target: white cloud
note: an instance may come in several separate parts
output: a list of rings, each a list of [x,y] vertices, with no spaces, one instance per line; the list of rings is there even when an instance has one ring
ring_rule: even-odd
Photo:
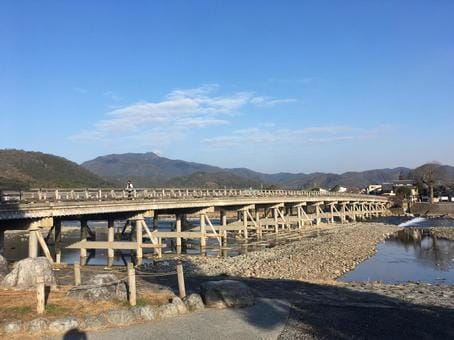
[[[203,143],[210,147],[219,148],[224,148],[254,144],[304,144],[308,145],[313,144],[321,144],[352,140],[357,140],[375,138],[383,134],[391,131],[392,127],[383,125],[368,129],[341,125],[337,126],[325,126],[309,127],[301,129],[277,129],[272,126],[269,128],[250,128],[233,131],[231,135],[203,139]]]
[[[133,134],[140,139],[142,144],[149,144],[158,145],[157,136],[164,139],[168,142],[175,138],[180,138],[186,134],[189,129],[210,127],[229,124],[229,118],[248,106],[268,106],[292,102],[294,99],[280,99],[258,96],[253,92],[238,92],[228,95],[216,95],[220,88],[217,84],[210,84],[191,89],[177,89],[169,93],[160,101],[144,101],[113,109],[112,111],[106,113],[105,118],[94,125],[92,129],[82,131],[70,137],[71,140],[79,142],[108,141],[115,140],[119,141],[126,140]],[[104,95],[113,96],[112,92],[108,91]]]

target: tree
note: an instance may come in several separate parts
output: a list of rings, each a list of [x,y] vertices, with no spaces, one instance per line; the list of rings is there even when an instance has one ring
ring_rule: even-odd
[[[433,163],[428,163],[414,170],[414,175],[415,179],[420,186],[427,187],[428,189],[429,202],[433,204],[434,192],[434,187],[439,179],[438,169],[442,166],[436,162],[431,162]]]
[[[340,185],[336,185],[329,190],[331,192],[339,192],[340,190]]]

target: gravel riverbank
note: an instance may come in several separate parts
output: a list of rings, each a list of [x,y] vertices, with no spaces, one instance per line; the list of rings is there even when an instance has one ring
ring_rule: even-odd
[[[228,258],[200,257],[188,257],[189,265],[189,272],[200,275],[207,275],[211,276],[224,275],[239,277],[250,277],[272,279],[307,280],[329,280],[334,279],[354,268],[357,264],[363,261],[375,253],[376,244],[384,240],[386,236],[400,229],[396,226],[379,223],[358,223],[345,225],[336,224],[307,228],[298,239],[292,242],[250,253]]]

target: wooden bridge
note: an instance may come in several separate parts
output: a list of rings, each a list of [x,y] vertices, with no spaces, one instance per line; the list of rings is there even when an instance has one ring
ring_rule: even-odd
[[[143,254],[143,249],[152,248],[157,257],[162,257],[163,239],[173,238],[177,254],[181,251],[181,246],[186,239],[198,239],[202,251],[206,247],[208,238],[214,238],[221,248],[226,246],[228,233],[245,240],[253,238],[259,239],[268,234],[278,234],[285,230],[301,230],[315,224],[355,221],[386,214],[389,202],[386,197],[367,195],[293,190],[183,189],[136,189],[128,191],[121,189],[36,189],[24,191],[0,191],[0,230],[25,229],[29,231],[29,257],[37,257],[40,249],[52,261],[60,262],[61,250],[60,246],[62,221],[80,221],[80,241],[67,247],[80,249],[81,264],[85,263],[87,256],[87,249],[107,249],[109,259],[114,258],[114,251],[120,249],[130,249],[140,264]],[[89,226],[92,221],[107,221],[107,241],[95,240]],[[174,220],[174,228],[170,231],[159,230],[159,217],[165,216]],[[48,231],[48,236],[52,235],[55,247],[54,252],[50,251],[42,230]],[[123,226],[121,233],[115,233],[115,221],[121,221]],[[152,227],[145,224],[145,218],[152,218]],[[197,225],[189,223],[188,217],[197,219]],[[124,238],[126,230],[130,230],[128,241]]]

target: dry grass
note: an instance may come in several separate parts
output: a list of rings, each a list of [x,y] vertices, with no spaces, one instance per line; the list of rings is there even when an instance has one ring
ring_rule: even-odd
[[[50,292],[48,296],[45,315],[42,315],[50,320],[56,319],[68,315],[79,317],[83,317],[89,315],[96,315],[106,311],[120,307],[124,304],[119,301],[105,301],[93,303],[89,301],[69,298],[65,297],[66,292],[70,289],[65,287]],[[0,319],[5,320],[11,319],[27,321],[35,318],[39,316],[36,312],[36,295],[34,291],[0,290]]]

